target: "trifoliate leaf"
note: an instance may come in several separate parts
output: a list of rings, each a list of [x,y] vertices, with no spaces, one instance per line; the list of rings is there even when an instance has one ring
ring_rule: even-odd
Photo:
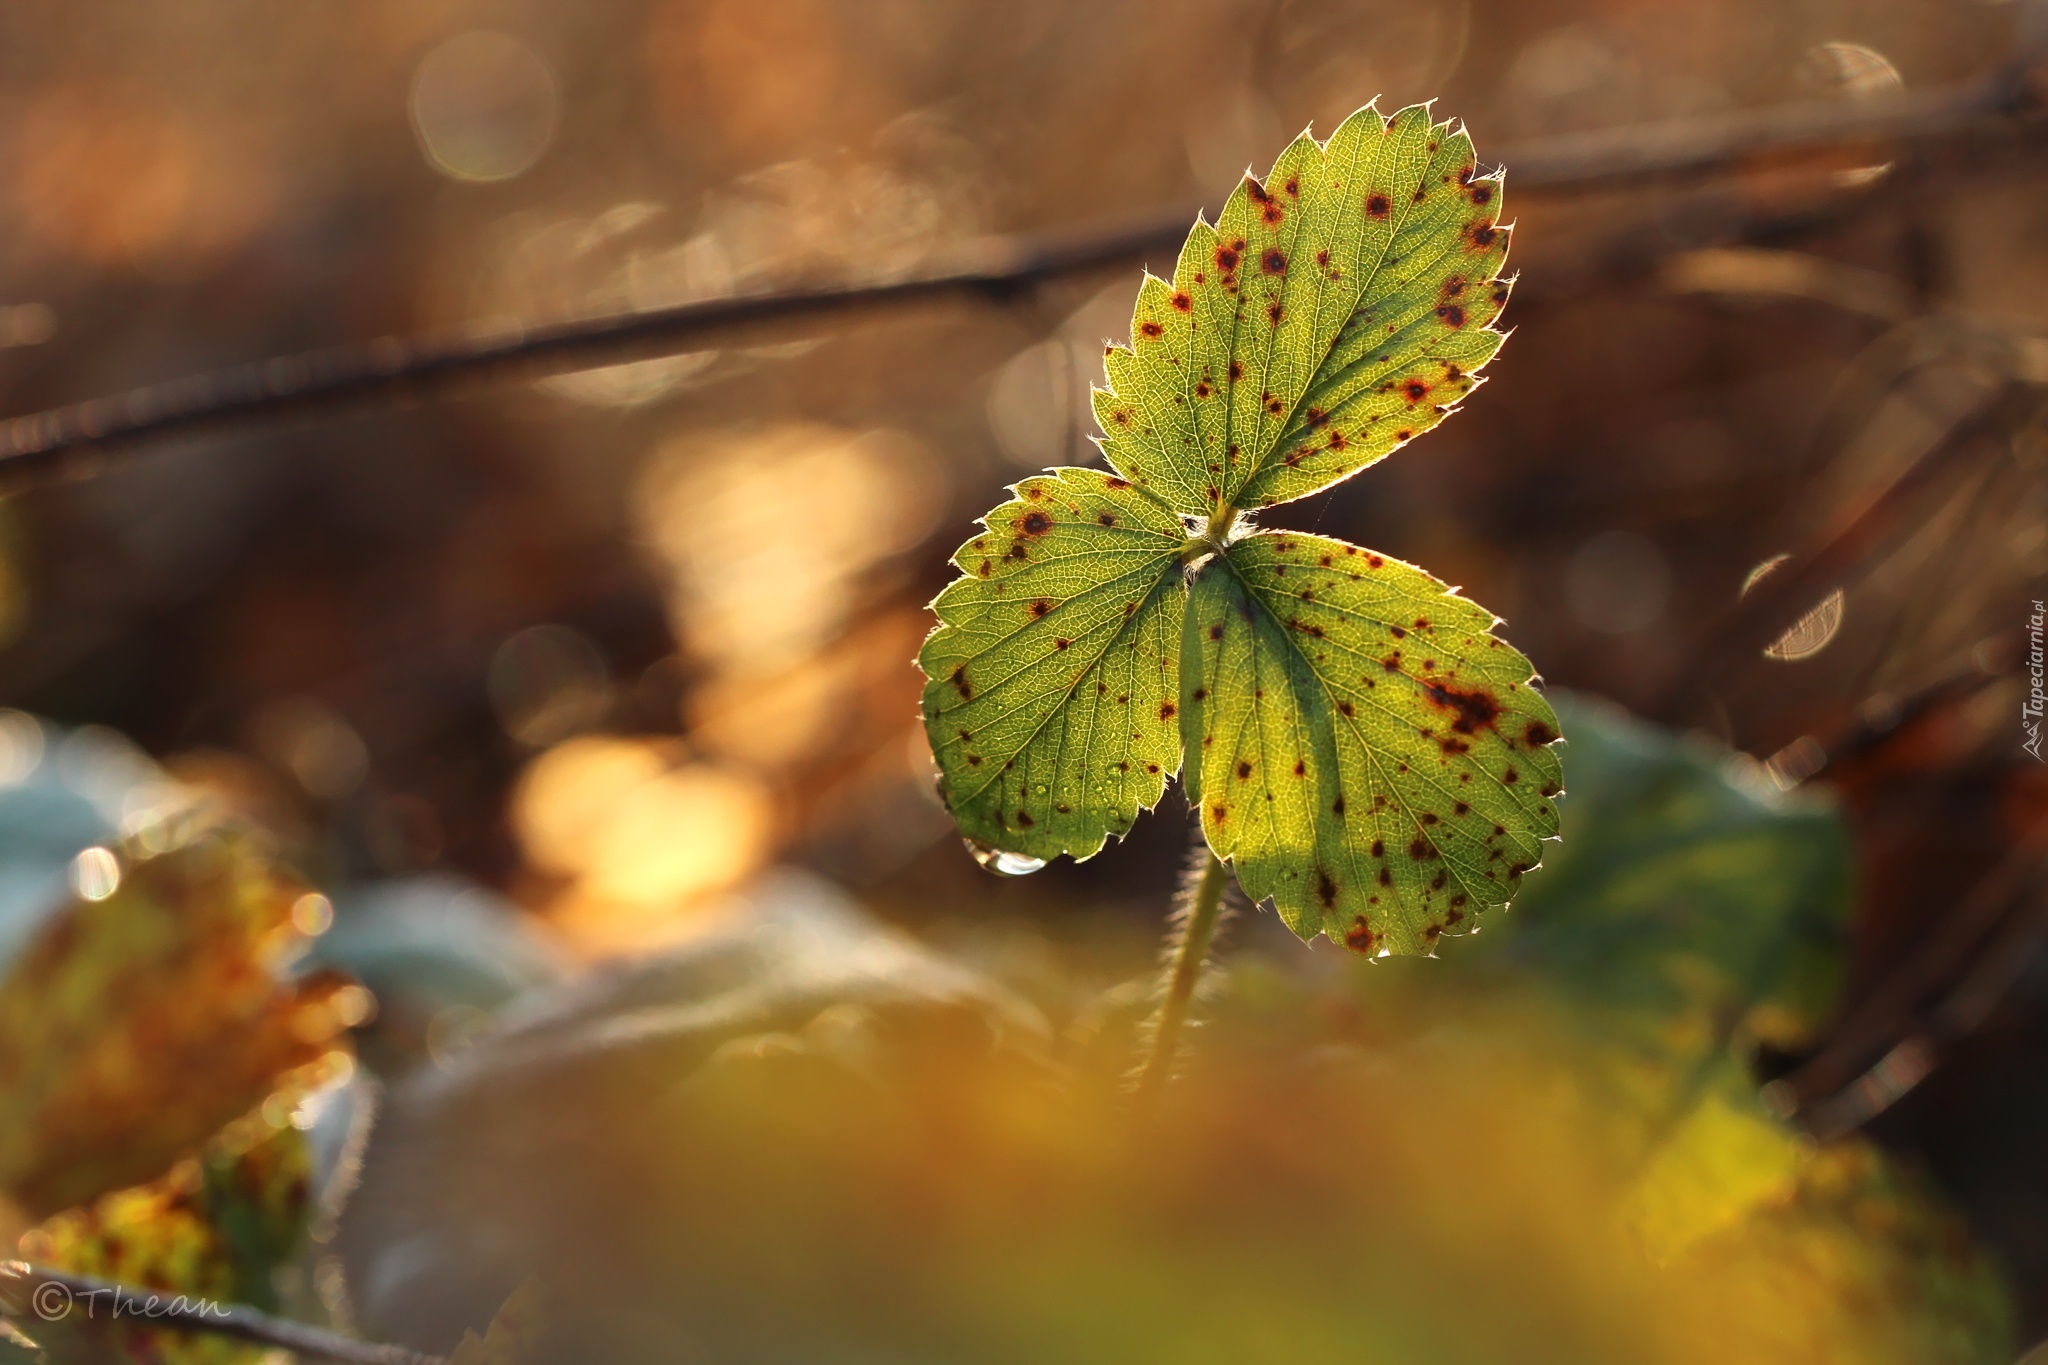
[[[1320,931],[1362,952],[1424,952],[1484,907],[1504,904],[1556,826],[1556,718],[1532,688],[1530,664],[1490,634],[1495,618],[1418,570],[1335,540],[1251,534],[1245,512],[1309,495],[1348,476],[1434,425],[1469,390],[1504,338],[1491,326],[1506,298],[1500,176],[1481,176],[1465,131],[1417,105],[1385,118],[1368,106],[1321,143],[1304,133],[1263,179],[1241,182],[1214,224],[1195,223],[1170,281],[1147,275],[1139,291],[1130,344],[1106,349],[1107,386],[1093,395],[1114,477],[1065,469],[1026,483],[955,559],[965,575],[934,603],[942,621],[919,659],[928,677],[923,710],[945,800],[971,842],[1037,859],[1090,855],[1157,800],[1186,743],[1205,746],[1183,775],[1212,849],[1306,938]],[[1184,565],[1209,557],[1187,611]]]
[[[1555,714],[1533,687],[1530,662],[1490,633],[1493,615],[1411,565],[1335,540],[1293,533],[1261,533],[1237,541],[1203,565],[1192,588],[1182,657],[1186,690],[1185,742],[1199,763],[1199,783],[1190,782],[1211,848],[1231,862],[1247,895],[1272,899],[1284,920],[1306,940],[1320,931],[1360,952],[1426,953],[1484,908],[1506,904],[1522,874],[1541,859],[1540,841],[1555,832],[1562,769],[1550,746],[1559,736]]]
[[[1498,177],[1478,177],[1470,139],[1453,123],[1432,123],[1426,106],[1413,106],[1385,120],[1371,107],[1352,115],[1324,145],[1305,134],[1284,152],[1264,183],[1248,178],[1233,192],[1214,226],[1197,220],[1170,283],[1148,274],[1139,292],[1130,347],[1112,346],[1105,357],[1109,387],[1094,394],[1107,458],[1116,471],[1184,513],[1204,516],[1298,499],[1348,476],[1434,425],[1472,386],[1503,338],[1489,327],[1509,289],[1498,277],[1507,247]]]
[[[961,547],[954,560],[964,574],[933,602],[940,621],[918,657],[928,679],[922,708],[946,803],[967,838],[1030,857],[1089,856],[1157,801],[1180,762],[1177,659],[1185,594],[1181,564],[1188,532],[1171,510],[1125,480],[1099,471],[1063,469],[1017,484],[1018,496],[984,518],[985,531]]]

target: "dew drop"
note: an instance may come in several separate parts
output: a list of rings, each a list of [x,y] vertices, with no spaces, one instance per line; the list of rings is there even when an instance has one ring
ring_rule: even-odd
[[[963,843],[974,860],[985,869],[1002,876],[1024,876],[1038,871],[1046,866],[1045,860],[1028,855],[997,849],[992,846],[970,838],[964,838]]]

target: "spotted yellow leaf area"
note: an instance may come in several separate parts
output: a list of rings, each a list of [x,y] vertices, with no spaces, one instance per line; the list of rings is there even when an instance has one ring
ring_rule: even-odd
[[[1554,799],[1561,791],[1557,717],[1532,682],[1529,660],[1492,635],[1493,615],[1414,566],[1337,540],[1291,532],[1245,536],[1201,566],[1186,615],[1184,734],[1192,754],[1188,784],[1211,849],[1230,862],[1249,897],[1272,900],[1283,920],[1306,940],[1321,932],[1359,952],[1430,953],[1442,935],[1464,932],[1483,909],[1504,905],[1559,823]]]
[[[1170,278],[1144,276],[1127,344],[1110,344],[1094,401],[1108,473],[1062,468],[1023,482],[954,558],[962,576],[933,603],[940,622],[923,647],[924,716],[943,798],[971,845],[1036,860],[1091,856],[1158,800],[1180,770],[1211,849],[1306,939],[1320,932],[1362,953],[1427,953],[1509,898],[1557,829],[1558,722],[1537,690],[1531,664],[1494,634],[1498,618],[1416,567],[1335,539],[1258,531],[1251,513],[1324,490],[1433,428],[1474,386],[1505,338],[1494,326],[1508,295],[1501,173],[1482,174],[1464,128],[1417,105],[1386,116],[1367,106],[1321,143],[1305,132],[1263,177],[1241,181],[1214,222],[1196,221]]]
[[[1114,470],[1182,512],[1205,516],[1299,499],[1349,476],[1435,425],[1470,390],[1504,338],[1491,325],[1506,300],[1509,285],[1500,275],[1508,246],[1499,176],[1479,176],[1470,137],[1452,122],[1432,122],[1427,106],[1412,106],[1386,119],[1370,107],[1353,114],[1324,144],[1305,134],[1286,149],[1263,182],[1249,177],[1232,192],[1215,225],[1197,220],[1170,281],[1148,274],[1140,287],[1129,345],[1108,348],[1107,385],[1093,396],[1107,458]]]

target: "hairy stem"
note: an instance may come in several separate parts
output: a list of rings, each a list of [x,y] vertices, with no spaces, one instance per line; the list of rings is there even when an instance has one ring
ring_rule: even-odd
[[[1210,851],[1197,830],[1195,852],[1182,885],[1168,938],[1169,962],[1160,1005],[1149,1026],[1149,1046],[1135,1087],[1134,1112],[1141,1117],[1150,1110],[1172,1073],[1195,992],[1221,920],[1231,875],[1227,866]]]

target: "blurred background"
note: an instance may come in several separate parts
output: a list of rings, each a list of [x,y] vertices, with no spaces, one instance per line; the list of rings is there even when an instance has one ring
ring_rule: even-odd
[[[1516,331],[1465,410],[1417,448],[1278,516],[1421,564],[1493,609],[1549,681],[1728,750],[1755,788],[1835,803],[1854,849],[1841,1004],[1813,1037],[1757,1042],[1749,1064],[1777,1110],[1825,1140],[1860,1128],[1958,1212],[2012,1294],[2015,1348],[2048,1333],[2048,974],[2041,909],[2048,773],[2024,748],[2027,630],[2048,587],[2048,158],[2027,116],[1817,152],[1731,158],[1702,174],[1581,176],[1517,191],[1517,149],[1554,165],[1579,135],[1807,102],[1844,106],[2009,74],[2016,107],[2032,109],[2026,5],[1985,0],[1102,0],[988,7],[945,0],[361,0],[345,6],[93,0],[0,12],[0,411],[15,415],[271,354],[425,333],[509,334],[535,324],[794,286],[900,279],[1000,235],[1088,231],[1211,207],[1305,125],[1325,133],[1356,106],[1433,100],[1507,169]],[[0,703],[51,722],[0,727],[0,769],[26,782],[47,742],[205,791],[269,830],[371,958],[454,935],[488,980],[384,1000],[364,1055],[391,1070],[454,1047],[506,991],[714,933],[763,882],[801,868],[881,919],[1013,977],[1111,982],[1144,973],[1188,831],[1177,795],[1103,857],[1011,880],[978,869],[933,796],[911,662],[953,550],[1007,482],[1049,464],[1086,463],[1102,343],[1127,336],[1139,267],[1171,268],[1165,250],[987,302],[945,304],[438,399],[180,439],[0,506]],[[1840,533],[1849,541],[1767,649],[1730,639],[1739,602]],[[148,784],[98,807],[112,830],[149,808]]]

